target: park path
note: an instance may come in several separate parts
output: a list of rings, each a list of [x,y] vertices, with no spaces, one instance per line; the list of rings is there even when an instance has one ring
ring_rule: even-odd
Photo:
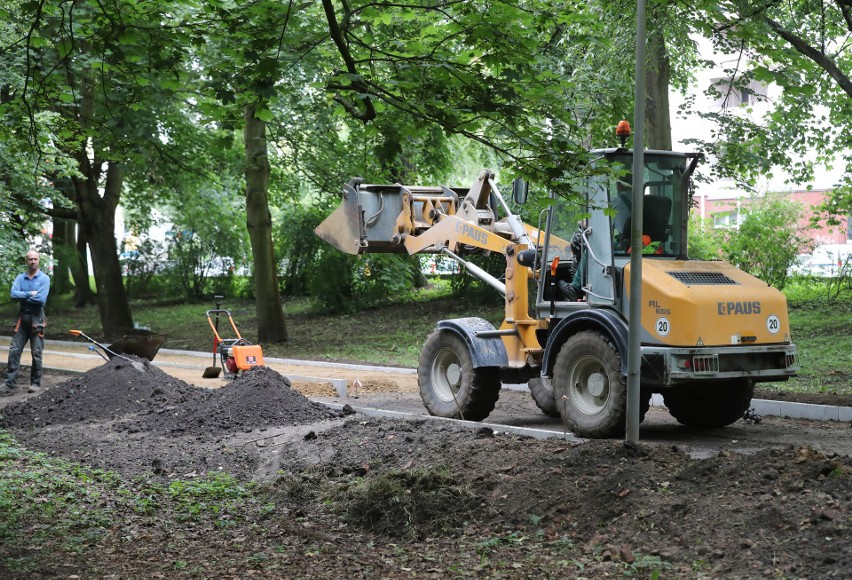
[[[265,365],[287,377],[304,392],[317,395],[345,395],[360,392],[365,393],[373,391],[411,393],[418,393],[416,374],[413,369],[405,369],[276,358],[265,358]],[[216,379],[206,379],[202,377],[205,368],[214,364],[213,352],[204,353],[161,348],[152,363],[168,374],[193,385],[212,388],[217,388],[227,384],[222,374]],[[66,341],[46,340],[45,344],[44,363],[45,369],[75,373],[84,373],[101,365],[105,362],[95,346],[89,343]],[[0,341],[0,360],[7,361],[10,337],[1,336]],[[22,356],[21,364],[27,367],[31,364],[30,349],[26,348]],[[28,369],[23,369],[22,373],[29,373]]]

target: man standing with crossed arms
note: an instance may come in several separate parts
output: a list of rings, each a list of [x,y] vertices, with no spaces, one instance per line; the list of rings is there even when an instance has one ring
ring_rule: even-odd
[[[11,288],[11,298],[20,304],[19,318],[12,338],[4,384],[0,389],[0,396],[8,396],[14,394],[16,387],[16,381],[20,368],[21,355],[26,342],[30,342],[32,362],[29,393],[40,392],[43,363],[44,329],[46,322],[44,307],[49,293],[50,278],[39,269],[40,256],[37,251],[31,250],[26,253],[27,272],[20,274],[14,281]]]

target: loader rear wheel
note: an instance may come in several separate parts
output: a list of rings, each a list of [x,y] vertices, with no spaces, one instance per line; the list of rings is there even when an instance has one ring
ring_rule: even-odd
[[[671,388],[663,393],[665,403],[670,413],[679,423],[695,428],[716,428],[729,425],[742,418],[749,407],[754,393],[755,383],[750,379],[720,380]]]
[[[620,436],[625,433],[626,409],[626,380],[622,373],[622,364],[615,346],[603,335],[594,331],[583,331],[569,338],[562,347],[555,361],[553,383],[556,406],[567,426],[574,433],[582,437],[601,438]]]
[[[420,356],[418,368],[418,381],[421,395],[424,405],[431,415],[475,421],[480,421],[486,418],[494,408],[499,397],[501,385],[499,368],[487,367],[474,368],[468,345],[454,333],[444,330],[434,330],[427,339]]]
[[[560,416],[552,388],[552,385],[548,386],[549,381],[545,381],[538,377],[528,380],[528,387],[532,397],[538,408],[545,414],[552,417],[558,417]]]

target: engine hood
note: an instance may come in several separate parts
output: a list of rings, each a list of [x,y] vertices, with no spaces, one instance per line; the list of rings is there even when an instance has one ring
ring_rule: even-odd
[[[791,342],[786,298],[782,293],[756,278],[723,261],[692,261],[656,259],[644,259],[642,265],[642,313],[643,343],[683,347],[725,345],[753,345],[782,344]],[[628,312],[630,291],[630,263],[624,269],[625,298],[623,311]]]

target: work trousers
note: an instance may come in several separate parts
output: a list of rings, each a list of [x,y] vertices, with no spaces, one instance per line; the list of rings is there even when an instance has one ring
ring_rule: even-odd
[[[17,376],[20,370],[20,361],[24,346],[29,340],[31,349],[32,363],[30,385],[40,387],[43,370],[43,359],[45,318],[43,313],[21,313],[11,343],[4,385],[7,390],[15,390]]]

